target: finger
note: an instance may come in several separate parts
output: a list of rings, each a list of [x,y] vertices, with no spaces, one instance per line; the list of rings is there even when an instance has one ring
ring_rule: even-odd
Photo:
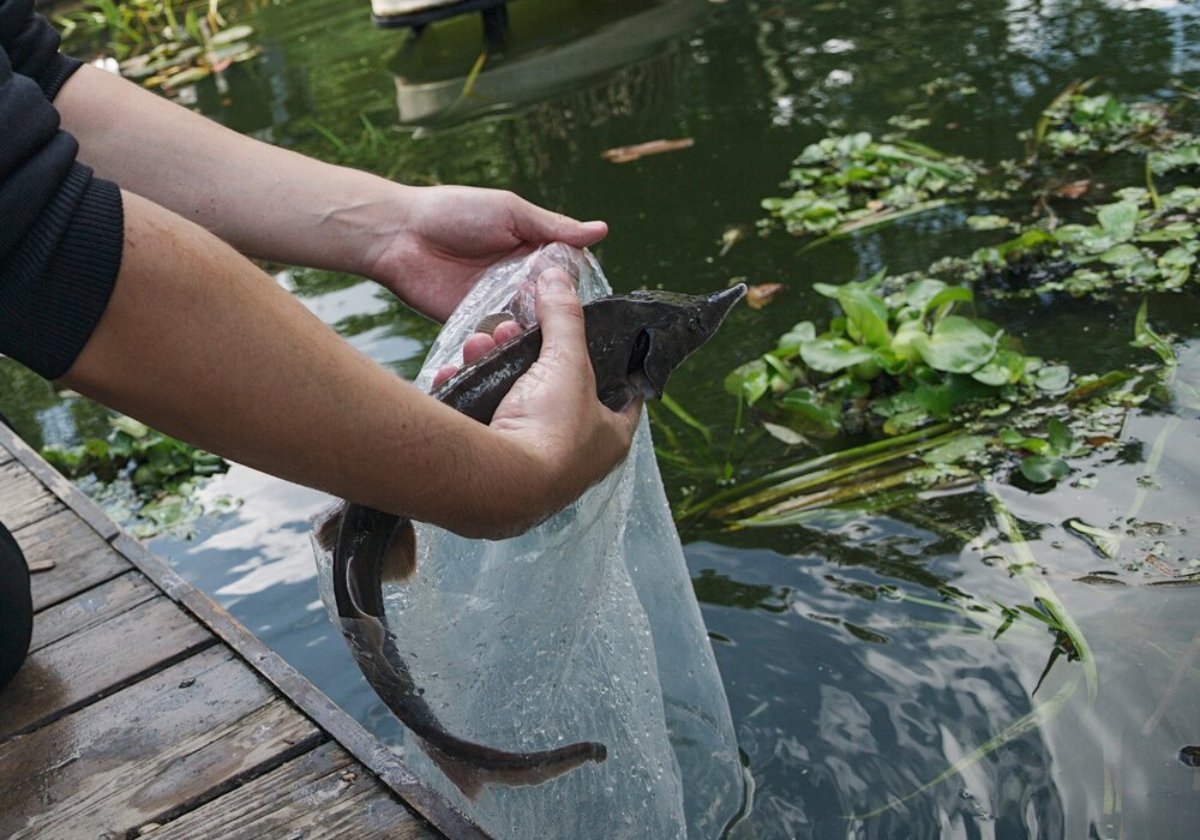
[[[542,272],[537,281],[536,309],[543,336],[543,343],[539,361],[551,364],[558,364],[560,360],[569,367],[579,366],[581,354],[590,374],[591,368],[587,353],[582,306],[570,276],[560,268],[551,268]]]
[[[502,322],[496,326],[492,333],[493,338],[497,344],[501,344],[514,338],[524,332],[524,329],[519,322],[510,320]]]
[[[432,383],[432,388],[436,389],[450,378],[457,372],[458,368],[453,365],[442,365],[435,373]]]
[[[540,244],[558,241],[577,247],[587,247],[603,239],[608,234],[608,225],[600,220],[581,222],[571,217],[541,208],[522,199],[518,199],[520,203],[514,211],[514,229],[519,238],[529,243]]]
[[[464,364],[469,365],[474,363],[493,349],[498,344],[495,339],[485,333],[473,333],[463,343],[463,356]]]

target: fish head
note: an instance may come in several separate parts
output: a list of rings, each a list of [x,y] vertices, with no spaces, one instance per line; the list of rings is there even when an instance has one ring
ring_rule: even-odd
[[[634,338],[628,369],[631,376],[640,376],[644,396],[657,399],[662,396],[671,372],[714,335],[730,310],[746,294],[746,284],[740,283],[732,287],[706,295],[684,295],[665,293],[646,293],[655,300],[655,316],[646,321]]]

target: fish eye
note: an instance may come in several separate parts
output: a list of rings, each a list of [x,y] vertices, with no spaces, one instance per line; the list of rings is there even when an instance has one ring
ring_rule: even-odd
[[[688,327],[689,331],[694,332],[701,332],[702,326],[699,319],[695,317],[691,317],[688,321]]]

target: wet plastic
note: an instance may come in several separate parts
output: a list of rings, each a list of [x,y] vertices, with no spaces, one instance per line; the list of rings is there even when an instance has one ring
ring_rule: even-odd
[[[539,786],[511,787],[496,779],[465,795],[410,736],[402,749],[408,766],[496,837],[646,838],[719,837],[744,806],[744,782],[725,693],[690,582],[654,456],[648,425],[644,417],[626,463],[571,506],[523,536],[496,542],[468,540],[432,526],[417,524],[418,570],[414,580],[386,592],[387,623],[415,680],[447,729],[458,736],[506,750],[537,751],[585,740],[605,744],[608,757],[603,763],[587,763]],[[461,344],[487,317],[503,310],[527,326],[534,322],[533,283],[545,266],[560,265],[577,278],[584,302],[611,291],[595,259],[587,252],[556,244],[491,268],[442,329],[416,383],[428,390],[434,372],[444,364],[461,364]],[[332,616],[329,557],[317,549],[322,596]]]

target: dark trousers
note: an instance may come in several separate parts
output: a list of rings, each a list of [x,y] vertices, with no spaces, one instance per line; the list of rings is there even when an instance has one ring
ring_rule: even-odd
[[[27,654],[31,638],[33,614],[29,571],[23,554],[9,531],[0,523],[0,687],[4,686],[19,669]]]

